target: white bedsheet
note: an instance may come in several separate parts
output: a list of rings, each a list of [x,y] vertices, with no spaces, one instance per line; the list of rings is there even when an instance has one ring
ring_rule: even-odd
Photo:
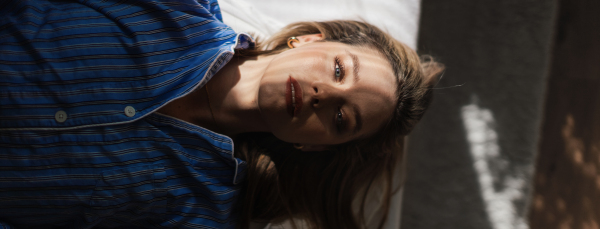
[[[338,19],[346,19],[363,20],[377,26],[414,49],[416,45],[420,8],[420,0],[297,0],[293,1],[271,0],[220,0],[219,2],[225,23],[229,25],[237,32],[251,32],[264,38],[276,32],[282,27],[290,23],[300,21],[320,21]],[[380,200],[381,189],[374,189],[369,193],[365,216],[370,228],[374,228],[381,217]],[[384,229],[400,228],[402,189],[392,197],[392,203]],[[281,224],[254,224],[251,228],[292,228],[288,221]],[[402,175],[402,170],[399,165],[394,178],[395,185],[399,185]]]
[[[319,21],[337,19],[350,19],[366,21],[377,26],[414,49],[416,45],[420,7],[420,0],[293,0],[220,0],[224,21],[238,31],[253,31],[262,36],[267,36],[277,31],[283,26],[293,22],[302,21]]]

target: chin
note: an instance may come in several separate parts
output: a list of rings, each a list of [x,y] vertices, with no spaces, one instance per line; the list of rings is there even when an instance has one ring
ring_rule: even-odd
[[[275,109],[272,107],[260,107],[261,113],[262,118],[267,126],[268,131],[283,141],[282,137],[286,136],[285,132],[288,131],[291,120],[291,117],[286,113],[280,109]]]
[[[272,133],[278,140],[288,143],[292,144],[294,143],[290,141],[284,136],[282,136],[276,133]]]
[[[294,139],[292,135],[289,134],[291,128],[289,128],[288,123],[277,122],[273,122],[276,120],[270,120],[266,122],[269,127],[270,133],[280,140],[290,143],[294,143],[293,139]]]

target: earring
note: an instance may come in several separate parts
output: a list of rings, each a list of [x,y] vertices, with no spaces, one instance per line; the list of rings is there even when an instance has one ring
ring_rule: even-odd
[[[299,150],[302,150],[304,146],[304,145],[299,144],[295,143],[294,142],[293,147]]]
[[[288,37],[287,44],[292,50],[294,47],[294,45],[293,47],[292,42],[299,42],[299,40],[294,36],[293,36],[289,38]]]

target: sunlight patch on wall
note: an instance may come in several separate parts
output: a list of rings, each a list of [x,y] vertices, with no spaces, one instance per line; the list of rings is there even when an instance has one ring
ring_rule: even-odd
[[[515,211],[514,201],[523,198],[523,190],[525,183],[522,177],[513,175],[509,169],[509,161],[501,156],[497,133],[495,129],[495,121],[492,112],[488,109],[480,108],[475,101],[474,103],[464,106],[461,111],[463,121],[467,133],[467,137],[470,147],[470,151],[474,164],[474,168],[477,173],[479,185],[486,209],[492,228],[497,229],[525,229],[529,228],[524,218]],[[499,174],[508,174],[500,177]]]

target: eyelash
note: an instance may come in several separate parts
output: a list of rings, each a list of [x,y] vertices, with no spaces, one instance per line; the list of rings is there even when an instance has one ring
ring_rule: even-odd
[[[337,112],[336,110],[334,119],[336,124],[336,127],[338,132],[341,132],[344,121],[343,123],[343,111],[342,113],[341,108],[338,107]]]
[[[335,62],[334,77],[336,81],[343,82],[343,81],[345,74],[345,69],[338,56],[335,57]],[[337,75],[338,73],[338,68],[339,70],[339,76]]]

